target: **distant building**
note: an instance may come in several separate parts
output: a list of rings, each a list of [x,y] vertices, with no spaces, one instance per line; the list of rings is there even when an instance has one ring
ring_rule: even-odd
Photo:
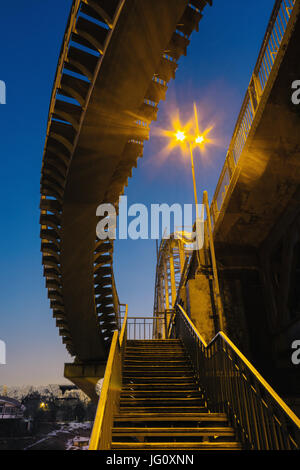
[[[79,390],[77,386],[73,385],[69,385],[70,384],[66,385],[59,385],[59,388],[63,395],[65,394],[65,392],[73,391],[77,391]]]
[[[25,407],[17,400],[6,396],[0,396],[0,420],[5,419],[22,419],[23,417]]]
[[[73,440],[73,446],[76,447],[82,448],[83,447],[87,447],[89,444],[89,438],[87,437],[82,437],[76,436]]]
[[[23,435],[26,429],[26,424],[23,418],[24,414],[25,407],[17,400],[6,396],[0,396],[0,437],[14,437],[18,436]]]

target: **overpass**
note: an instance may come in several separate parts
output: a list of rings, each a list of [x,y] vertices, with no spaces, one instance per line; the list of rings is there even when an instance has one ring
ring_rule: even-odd
[[[159,101],[165,98],[168,80],[174,78],[180,56],[186,53],[190,35],[197,27],[207,0],[178,0],[163,3],[157,0],[120,1],[116,0],[78,1],[73,3],[59,59],[51,100],[42,168],[41,191],[41,231],[44,273],[50,301],[59,331],[69,352],[83,362],[106,360],[113,332],[116,327],[118,301],[113,278],[113,243],[96,240],[96,209],[101,202],[111,202],[116,204],[138,159],[142,156],[144,139],[148,139],[150,122],[156,119]]]
[[[186,51],[192,31],[197,28],[208,0],[175,0],[163,2],[156,0],[74,0],[62,47],[51,99],[41,179],[41,233],[44,270],[51,307],[64,343],[75,361],[65,366],[65,375],[96,400],[95,383],[105,375],[91,442],[91,449],[134,448],[127,426],[114,430],[116,444],[112,445],[112,420],[129,423],[133,415],[136,423],[143,421],[151,431],[145,433],[136,425],[135,431],[142,439],[140,448],[253,448],[299,448],[299,419],[243,354],[248,355],[276,386],[281,384],[275,374],[284,371],[289,376],[284,393],[290,401],[298,394],[286,353],[289,342],[299,326],[297,286],[299,231],[299,138],[297,134],[299,115],[291,102],[291,83],[298,78],[297,47],[299,43],[299,0],[276,0],[264,42],[241,111],[212,203],[204,196],[206,211],[204,248],[187,258],[183,243],[173,239],[162,242],[158,258],[152,338],[129,338],[127,332],[130,321],[127,312],[122,316],[112,269],[113,241],[95,241],[97,206],[102,202],[117,202],[143,150],[143,141],[148,138],[150,122],[156,118],[159,101],[165,98],[168,81],[175,76],[178,60]],[[222,411],[221,416],[213,415],[216,420],[229,419],[233,428],[216,427],[198,432],[192,427],[174,432],[164,427],[165,445],[145,445],[161,436],[162,431],[150,427],[149,413],[153,412],[156,420],[162,419],[160,404],[174,400],[175,412],[168,415],[175,423],[206,420],[210,412]],[[172,363],[172,343],[176,348],[174,371],[176,378],[183,374],[196,397],[182,395],[183,384],[176,383],[176,398],[161,396],[162,385],[173,383],[167,372]],[[154,378],[157,382],[157,399],[151,398],[147,387],[139,391],[141,385]],[[273,254],[278,259],[280,237],[284,238],[279,273],[274,273]],[[148,369],[153,351],[158,378]],[[278,297],[270,280],[271,273],[280,289]],[[216,433],[220,440],[217,445],[206,445]],[[169,365],[161,364],[164,347],[169,359]],[[197,433],[197,446],[187,440]],[[144,362],[137,365],[139,350]],[[215,363],[207,360],[215,355],[219,358]],[[288,227],[293,230],[285,240]],[[231,382],[231,376],[236,376],[235,386]],[[187,356],[193,368],[188,370]],[[217,378],[224,375],[224,383]]]

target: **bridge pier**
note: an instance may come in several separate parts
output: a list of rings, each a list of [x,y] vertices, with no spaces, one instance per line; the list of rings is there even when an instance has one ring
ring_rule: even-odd
[[[216,319],[212,307],[212,299],[210,283],[208,276],[202,273],[197,273],[193,279],[189,279],[186,286],[186,305],[189,316],[193,323],[204,339],[208,342],[216,335]]]
[[[106,365],[106,361],[99,363],[66,363],[64,369],[64,377],[68,379],[78,387],[95,403],[97,403],[99,398],[96,392],[96,386],[99,380],[103,378],[104,376]]]

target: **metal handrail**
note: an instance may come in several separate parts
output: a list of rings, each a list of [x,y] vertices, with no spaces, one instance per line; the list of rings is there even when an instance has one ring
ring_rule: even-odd
[[[120,331],[121,327],[121,322],[120,315],[121,313],[120,308],[122,304],[120,304],[119,298],[116,286],[115,279],[113,271],[112,272],[112,301],[114,309],[115,314],[115,318],[117,326]]]
[[[125,340],[126,343],[127,337],[127,330],[128,312],[128,306],[129,305],[125,304],[125,314],[123,319],[121,331],[119,337],[119,343],[121,349],[122,347]],[[123,303],[122,305],[124,305]]]
[[[219,332],[211,342],[207,344],[188,317],[182,307],[178,305],[176,315],[173,321],[172,337],[181,338],[188,352],[194,368],[197,380],[206,391],[208,404],[210,411],[227,413],[232,425],[238,430],[239,438],[246,449],[257,450],[300,450],[300,420],[239,350],[223,332]]]
[[[127,330],[128,308],[126,304],[126,311],[121,331],[114,331],[107,363],[102,387],[95,418],[89,446],[89,450],[109,450],[111,445],[112,437],[113,420],[118,410],[119,404],[119,399],[122,386],[122,374],[123,360],[127,337]]]
[[[278,54],[280,50],[283,51],[288,39],[290,29],[299,9],[299,0],[277,0],[274,7],[267,29],[255,68],[240,111],[226,158],[214,195],[211,207],[214,221],[217,220],[235,169],[242,154],[244,149],[260,104],[264,95],[269,92],[272,80],[269,80],[271,73],[278,65]]]
[[[127,327],[127,339],[132,340],[142,340],[163,339],[166,328],[166,312],[152,316],[132,316],[128,317],[126,323]],[[123,319],[122,315],[120,319]],[[161,334],[159,337],[159,333]]]

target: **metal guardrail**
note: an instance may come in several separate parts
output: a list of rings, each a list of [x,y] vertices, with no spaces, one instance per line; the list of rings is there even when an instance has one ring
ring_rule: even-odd
[[[124,318],[125,314],[126,305],[120,303],[118,294],[116,286],[115,279],[113,271],[112,272],[112,301],[114,309],[115,314],[115,318],[118,330],[120,331],[121,329],[121,314],[122,316],[122,313]]]
[[[134,317],[129,317],[127,321],[127,340],[142,340],[163,339],[165,330],[165,315],[162,314],[151,317],[142,317],[138,316]]]
[[[126,346],[127,336],[127,323],[128,309],[126,304],[126,312],[124,317],[121,331],[116,330],[113,335],[102,387],[95,418],[89,446],[89,450],[109,450],[111,445],[112,437],[113,419],[118,411],[120,394],[122,386],[122,375],[123,359]]]
[[[121,329],[114,331],[105,372],[104,378],[93,427],[89,446],[89,450],[109,450],[111,446],[112,436],[113,420],[119,409],[119,402],[122,385],[122,375],[125,349],[126,349],[127,340],[132,339],[156,339],[154,333],[154,329],[157,325],[161,328],[165,328],[165,321],[166,315],[159,315],[155,317],[128,317],[128,306],[124,304],[119,305],[125,308],[125,314],[120,317],[122,325]]]
[[[177,312],[173,319],[172,337],[180,338],[183,342],[192,362],[198,382],[206,391],[209,409],[213,412],[226,412],[232,424],[239,432],[239,438],[247,450],[300,450],[300,420],[271,387],[225,334],[221,332],[207,345],[181,306],[177,306]]]
[[[299,0],[277,0],[272,13],[271,17],[259,55],[238,119],[220,177],[216,189],[211,206],[214,223],[216,222],[228,189],[233,173],[245,146],[249,134],[262,96],[267,87],[272,70],[280,48],[283,44],[294,7]]]
[[[1,411],[1,406],[0,409],[0,420],[4,420],[7,419],[11,420],[14,419],[18,419],[23,418],[23,411],[17,409],[12,407],[5,407],[5,405]]]

